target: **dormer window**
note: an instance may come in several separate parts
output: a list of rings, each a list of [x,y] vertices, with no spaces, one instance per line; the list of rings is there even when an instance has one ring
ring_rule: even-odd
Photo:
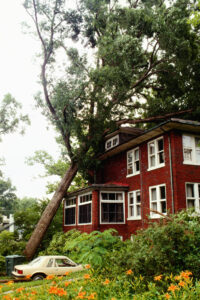
[[[118,145],[119,143],[119,135],[117,135],[107,140],[105,144],[105,150],[108,150]]]

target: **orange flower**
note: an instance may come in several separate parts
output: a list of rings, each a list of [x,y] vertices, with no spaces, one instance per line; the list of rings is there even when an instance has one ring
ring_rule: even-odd
[[[95,299],[96,295],[96,293],[92,293],[90,294],[92,295],[88,296],[88,300],[90,300]]]
[[[5,283],[7,285],[11,285],[15,282],[13,281],[7,281],[9,282]]]
[[[88,265],[85,265],[85,269],[90,269],[91,268],[90,264],[86,264]]]
[[[131,269],[130,269],[127,271],[126,272],[127,275],[131,275],[133,273]]]
[[[84,277],[84,279],[90,279],[90,275],[89,274],[85,274]]]
[[[184,271],[186,272],[182,272],[181,271],[180,276],[185,279],[189,279],[189,276],[193,274],[189,271]]]
[[[83,292],[80,291],[78,294],[79,295],[75,298],[84,299],[84,297],[86,293],[85,291]]]
[[[107,278],[103,283],[104,285],[108,285],[110,282],[109,278],[108,280]]]
[[[168,288],[168,292],[169,291],[175,292],[173,291],[178,290],[180,289],[175,285],[171,284]]]
[[[165,293],[165,298],[168,299],[170,299],[171,296],[167,293],[166,295]]]
[[[19,287],[21,288],[16,289],[16,292],[20,292],[24,290],[24,287]]]
[[[174,279],[178,281],[182,280],[181,279],[181,276],[179,275],[180,276],[175,276]]]
[[[162,279],[162,275],[157,275],[159,276],[155,276],[154,279],[156,281],[160,281]]]
[[[58,288],[57,291],[57,295],[62,296],[63,296],[67,295],[67,292],[62,288]]]
[[[56,294],[57,292],[57,287],[51,286],[49,290],[47,291],[51,294]]]
[[[54,278],[54,275],[49,275],[45,278],[48,280],[50,280]]]
[[[8,300],[12,300],[10,296],[9,295],[5,295],[4,294],[3,299]]]
[[[183,281],[180,281],[178,284],[179,286],[183,287],[187,284]]]
[[[72,283],[70,281],[66,281],[64,284],[66,287]]]
[[[70,274],[72,272],[67,271],[64,275],[66,275],[66,276]]]
[[[34,289],[31,293],[31,294],[36,295],[37,293]]]

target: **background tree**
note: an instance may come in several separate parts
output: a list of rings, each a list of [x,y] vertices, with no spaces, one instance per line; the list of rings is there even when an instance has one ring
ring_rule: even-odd
[[[103,145],[102,140],[105,133],[125,123],[136,124],[161,120],[169,117],[185,109],[191,114],[186,117],[198,118],[199,114],[198,92],[199,88],[199,47],[197,35],[190,30],[190,26],[187,21],[191,11],[189,0],[173,0],[169,3],[161,0],[139,1],[130,0],[123,6],[116,0],[79,0],[76,9],[68,9],[64,0],[45,1],[41,0],[25,0],[24,6],[34,23],[42,48],[42,64],[41,78],[44,94],[44,100],[38,97],[38,103],[47,117],[52,121],[60,135],[60,141],[65,145],[70,162],[69,167],[51,201],[45,210],[33,234],[26,247],[25,253],[29,258],[33,255],[60,204],[62,199],[78,170],[86,176],[89,169],[96,169],[99,163],[96,157],[102,150]],[[85,46],[80,55],[78,48],[69,47],[74,44],[69,39]],[[58,62],[63,52],[66,57],[66,64]],[[63,72],[57,72],[57,66],[63,66]],[[190,112],[192,108],[196,108],[194,112]]]
[[[22,133],[24,132],[25,128],[24,126],[30,123],[30,122],[27,115],[24,115],[20,113],[21,108],[22,108],[21,104],[14,99],[10,94],[8,94],[1,100],[0,107],[0,137],[8,133],[18,130]]]
[[[11,182],[10,179],[5,179],[0,172],[0,214],[4,215],[9,216],[9,214],[13,214],[14,212],[15,206],[17,199],[17,197],[15,193],[16,190],[15,187],[13,187]]]

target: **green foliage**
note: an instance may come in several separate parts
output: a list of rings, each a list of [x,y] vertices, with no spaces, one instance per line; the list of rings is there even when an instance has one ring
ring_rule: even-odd
[[[0,171],[0,213],[4,215],[8,216],[14,212],[15,206],[17,201],[17,197],[15,193],[14,193],[16,189],[13,187],[11,182],[10,179],[5,179],[1,173]]]
[[[1,255],[0,256],[0,273],[4,273],[5,271],[5,257]]]
[[[5,230],[0,233],[0,255],[3,256],[11,255],[16,254],[22,254],[25,246],[25,242],[23,241],[19,241],[16,236],[12,233]]]
[[[30,122],[27,116],[28,115],[23,115],[18,112],[21,108],[21,104],[16,101],[10,94],[7,94],[1,102],[0,107],[0,136],[14,131],[19,129],[21,133],[23,133],[25,128],[24,126],[29,124]]]

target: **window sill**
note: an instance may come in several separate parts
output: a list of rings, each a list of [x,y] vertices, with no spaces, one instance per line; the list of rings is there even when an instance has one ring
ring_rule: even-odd
[[[130,221],[141,220],[141,216],[139,217],[131,217],[127,218],[127,221]]]
[[[92,221],[91,223],[79,223],[76,225],[81,226],[88,225],[92,225]]]
[[[200,166],[200,164],[194,162],[188,161],[183,161],[183,164],[188,165]]]
[[[161,164],[161,165],[154,167],[148,168],[147,171],[150,171],[161,168],[165,166],[165,164]]]
[[[105,225],[114,224],[112,225],[117,224],[115,225],[121,224],[125,224],[125,222],[100,222],[100,225]]]
[[[165,218],[163,217],[167,215],[166,213],[163,213],[164,216],[158,215],[159,214],[155,215],[150,215],[150,219],[156,219]]]
[[[140,172],[136,172],[138,173],[130,174],[126,175],[126,178],[132,177],[140,174]]]
[[[64,224],[64,226],[76,226],[76,222],[75,224]]]

